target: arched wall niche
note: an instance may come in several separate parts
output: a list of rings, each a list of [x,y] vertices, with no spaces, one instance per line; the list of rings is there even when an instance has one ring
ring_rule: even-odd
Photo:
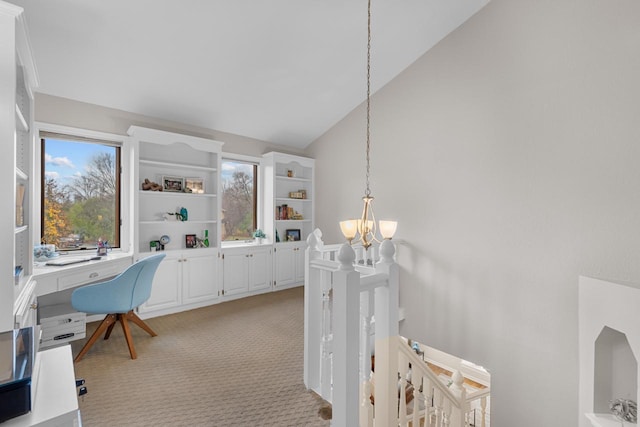
[[[594,384],[593,407],[595,413],[609,413],[609,403],[619,398],[635,400],[637,391],[638,364],[625,333],[604,325],[594,344]]]

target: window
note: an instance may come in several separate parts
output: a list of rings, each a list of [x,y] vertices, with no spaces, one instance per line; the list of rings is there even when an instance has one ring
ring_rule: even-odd
[[[71,250],[97,248],[99,241],[107,242],[110,247],[120,247],[120,147],[108,142],[61,135],[52,135],[41,133],[42,160],[41,227],[41,240],[49,244],[55,244],[59,250]]]
[[[222,188],[222,241],[248,240],[252,238],[253,231],[257,228],[257,184],[258,169],[257,164],[235,160],[223,159],[221,176]]]

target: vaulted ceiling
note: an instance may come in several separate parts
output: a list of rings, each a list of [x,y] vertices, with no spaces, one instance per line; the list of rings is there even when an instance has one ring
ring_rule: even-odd
[[[366,99],[367,0],[91,0],[8,0],[24,8],[40,82],[39,92],[188,124],[246,136],[303,149]],[[486,4],[489,0],[374,0],[372,4],[372,91],[379,89]]]

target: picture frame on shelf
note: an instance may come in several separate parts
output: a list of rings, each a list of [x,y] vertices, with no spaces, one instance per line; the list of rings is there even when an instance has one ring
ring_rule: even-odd
[[[168,192],[184,192],[184,178],[175,176],[162,176],[162,190]]]
[[[204,179],[199,177],[186,177],[184,186],[186,192],[190,192],[196,194],[204,194],[205,190]]]
[[[288,242],[295,241],[299,241],[301,240],[300,229],[287,229],[286,232],[286,241]]]
[[[186,234],[185,237],[185,244],[186,248],[196,248],[197,246],[197,242],[196,235],[194,234]]]

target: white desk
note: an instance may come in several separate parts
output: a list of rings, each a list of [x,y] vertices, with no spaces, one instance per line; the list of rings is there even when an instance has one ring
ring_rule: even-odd
[[[34,268],[33,278],[36,282],[35,291],[38,301],[38,323],[43,325],[43,337],[42,346],[47,347],[71,341],[85,337],[84,331],[85,319],[82,319],[82,324],[68,324],[69,330],[64,331],[54,324],[42,318],[44,312],[57,312],[68,309],[68,313],[76,312],[71,306],[71,294],[75,288],[87,284],[106,280],[123,272],[132,262],[132,254],[128,253],[114,252],[98,260],[94,260],[63,266],[51,266],[41,265]],[[55,334],[74,333],[67,338],[59,340],[54,339]],[[89,322],[102,319],[103,315],[91,315],[85,320]],[[74,255],[62,255],[58,258],[67,257],[74,257]],[[83,329],[80,334],[78,328]],[[51,310],[42,310],[46,307]]]
[[[125,270],[132,262],[132,253],[113,252],[99,260],[95,260],[64,266],[55,266],[37,265],[34,267],[33,276],[37,283],[35,292],[38,297],[49,295],[89,283],[100,281],[116,275]],[[65,257],[73,257],[76,255],[61,255],[60,258]],[[85,254],[81,254],[77,256],[82,256]]]
[[[68,345],[38,352],[36,363],[40,366],[33,370],[37,380],[32,379],[32,388],[35,384],[36,390],[31,412],[22,416],[11,419],[2,424],[3,427],[48,426],[81,426],[81,421],[75,385],[75,374],[73,365],[71,349]]]

